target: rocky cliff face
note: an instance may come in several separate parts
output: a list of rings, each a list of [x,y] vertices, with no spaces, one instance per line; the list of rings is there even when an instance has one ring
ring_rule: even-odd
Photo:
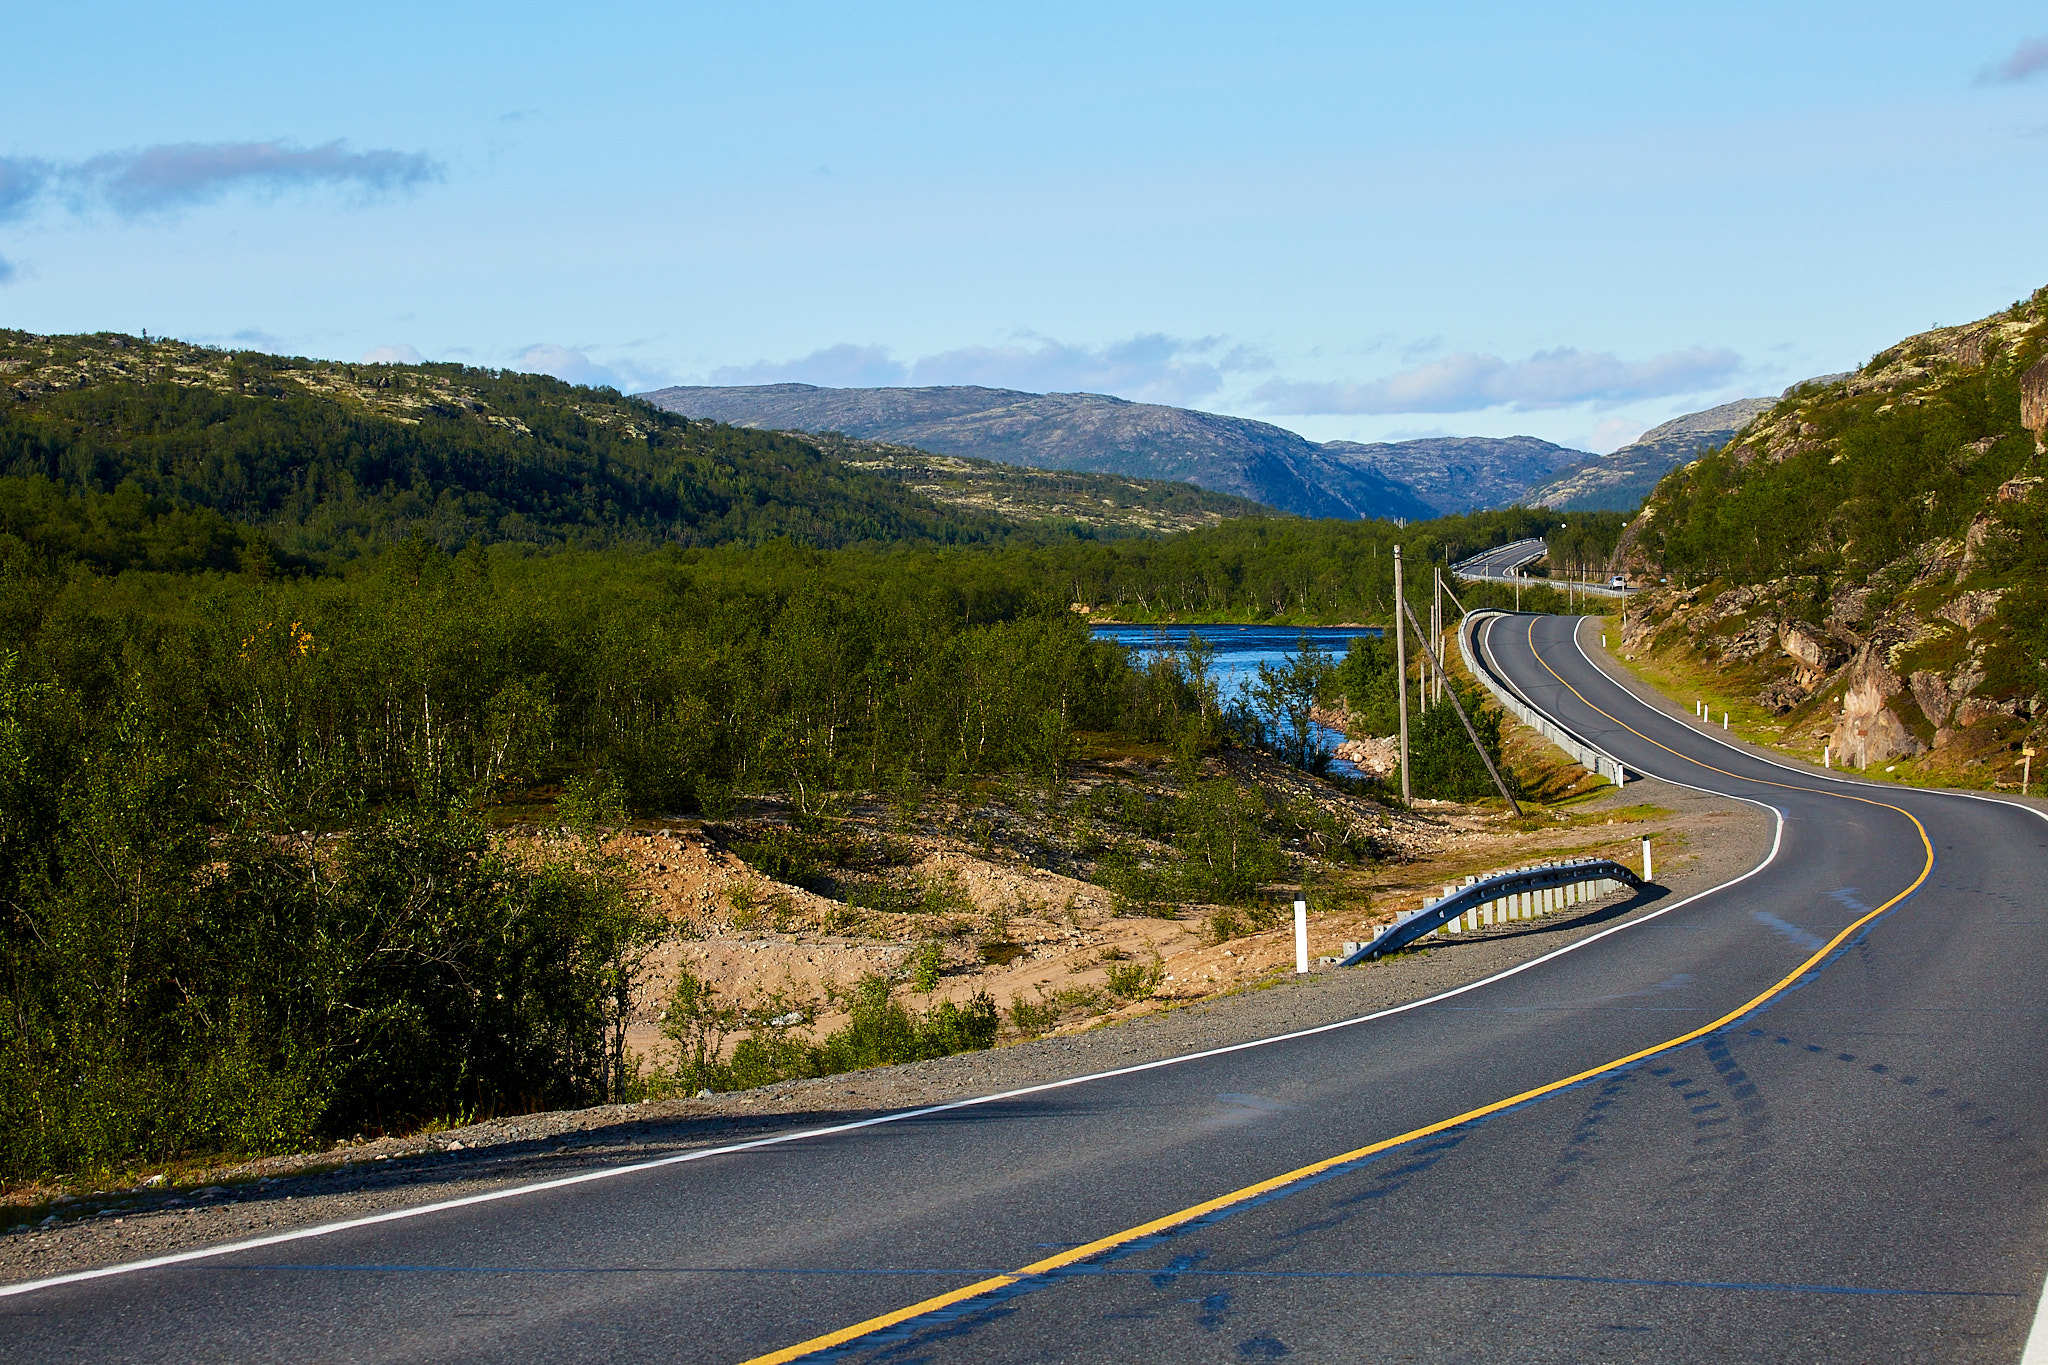
[[[2034,435],[2037,453],[2048,453],[2048,357],[2044,357],[2021,377],[2021,425]]]

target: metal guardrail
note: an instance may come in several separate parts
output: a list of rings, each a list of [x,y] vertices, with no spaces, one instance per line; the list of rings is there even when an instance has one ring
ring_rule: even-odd
[[[1567,731],[1531,706],[1491,669],[1473,643],[1474,632],[1482,623],[1512,615],[1495,609],[1481,608],[1468,613],[1460,624],[1458,639],[1460,653],[1471,673],[1502,707],[1523,724],[1533,729],[1587,770],[1620,786],[1627,784],[1627,770],[1619,760]]]
[[[1542,557],[1547,551],[1546,543],[1540,539],[1529,539],[1483,551],[1459,561],[1451,566],[1451,572],[1479,578],[1504,578],[1514,573],[1524,566]],[[1469,570],[1468,566],[1506,550],[1520,548],[1521,556],[1504,566],[1504,571],[1498,574],[1478,573]]]
[[[1369,942],[1348,948],[1336,965],[1351,966],[1403,948],[1439,929],[1455,933],[1539,916],[1605,896],[1624,886],[1637,891],[1649,885],[1632,870],[1613,860],[1591,859],[1521,868],[1483,878],[1467,878],[1463,887],[1445,887],[1445,895],[1403,915]]]

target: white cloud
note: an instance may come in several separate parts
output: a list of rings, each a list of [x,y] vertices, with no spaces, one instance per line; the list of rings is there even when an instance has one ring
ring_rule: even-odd
[[[25,215],[41,202],[66,202],[76,213],[104,209],[128,219],[174,212],[242,191],[271,196],[316,187],[347,189],[365,198],[413,190],[444,178],[443,165],[423,153],[377,148],[355,151],[338,140],[311,147],[280,141],[159,144],[104,153],[77,162],[56,163],[36,158],[0,158],[0,220]]]
[[[708,381],[714,385],[739,386],[789,382],[805,383],[831,387],[896,387],[909,382],[909,367],[895,360],[885,347],[840,343],[787,362],[760,361],[749,365],[720,367],[711,373]]]
[[[50,180],[53,168],[46,162],[33,158],[14,158],[0,157],[0,221],[21,216],[27,213]]]
[[[513,363],[514,368],[524,371],[551,375],[573,384],[595,387],[608,386],[627,392],[658,386],[661,380],[629,362],[601,363],[592,359],[584,349],[550,343],[536,343],[523,348]]]
[[[1979,84],[2004,84],[2024,81],[2048,72],[2048,37],[2021,41],[2006,58],[1980,72]]]
[[[1218,393],[1232,375],[1269,369],[1271,363],[1263,354],[1222,337],[1182,338],[1150,332],[1100,346],[1079,345],[1028,333],[1006,344],[962,347],[900,361],[883,346],[841,343],[793,360],[722,368],[711,373],[710,383],[725,385],[801,382],[837,387],[975,385],[1039,392],[1086,391],[1167,404],[1189,404]]]
[[[1366,414],[1465,413],[1506,406],[1519,411],[1592,403],[1617,403],[1698,392],[1724,384],[1740,370],[1741,358],[1725,348],[1691,348],[1632,362],[1607,354],[1560,347],[1516,362],[1485,354],[1460,353],[1366,382],[1268,381],[1253,394],[1255,403],[1268,414]]]
[[[1608,454],[1632,442],[1645,430],[1639,422],[1631,418],[1605,418],[1595,424],[1584,448],[1600,454]]]
[[[365,352],[361,358],[361,364],[392,364],[413,365],[422,363],[424,358],[419,350],[408,344],[389,344],[375,347]]]

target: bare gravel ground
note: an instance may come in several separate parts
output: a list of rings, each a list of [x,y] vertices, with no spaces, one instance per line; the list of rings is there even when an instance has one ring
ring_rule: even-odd
[[[1659,825],[1682,854],[1659,865],[1663,888],[1635,897],[1616,896],[1573,913],[1460,937],[1359,969],[1322,968],[1298,979],[1282,968],[1228,994],[1063,1034],[915,1064],[780,1084],[738,1094],[522,1116],[401,1139],[381,1139],[321,1153],[261,1160],[211,1173],[212,1183],[199,1188],[163,1186],[6,1211],[18,1221],[0,1240],[0,1283],[12,1283],[581,1173],[603,1167],[1182,1055],[1366,1014],[1482,978],[1722,882],[1755,865],[1769,848],[1770,820],[1762,812],[1645,779],[1579,809],[1652,803],[1673,813]]]

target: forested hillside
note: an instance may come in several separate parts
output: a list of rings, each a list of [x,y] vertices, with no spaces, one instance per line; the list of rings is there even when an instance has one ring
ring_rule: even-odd
[[[287,559],[344,557],[420,535],[447,549],[478,541],[555,545],[704,545],[785,537],[821,547],[872,541],[987,542],[1019,535],[1183,529],[1251,508],[1233,499],[1139,481],[1099,479],[1052,491],[992,467],[976,471],[974,495],[913,488],[883,451],[854,466],[812,440],[685,419],[618,395],[545,378],[452,365],[347,365],[107,335],[56,338],[0,331],[0,477],[11,478],[0,514],[24,540],[62,542],[100,563],[228,567],[275,552]]]
[[[1647,600],[1633,639],[1687,640],[1691,648],[1750,672],[1763,702],[1788,717],[1787,725],[1855,762],[1887,763],[1924,754],[1942,771],[1975,765],[2034,732],[2048,676],[2048,488],[2043,488],[2042,435],[2048,407],[2048,289],[1986,320],[1908,338],[1837,381],[1796,388],[1732,442],[1667,477],[1632,527],[1622,552],[1671,575],[1673,590]]]
[[[1545,516],[1517,511],[1415,526],[1251,516],[1172,536],[1101,537],[1142,517],[1192,525],[1238,505],[1198,491],[1063,474],[1020,483],[999,470],[686,421],[604,392],[451,366],[358,367],[215,352],[173,343],[6,335],[0,342],[0,1053],[0,1180],[208,1152],[267,1150],[449,1117],[619,1099],[640,1082],[623,1040],[640,953],[658,930],[592,840],[553,832],[765,808],[790,838],[829,842],[849,802],[1017,783],[1055,794],[1082,748],[1152,745],[1192,766],[1222,746],[1276,741],[1172,660],[1141,668],[1088,631],[1089,617],[1382,622],[1391,608],[1391,544],[1407,545],[1414,598],[1426,601],[1430,566],[1544,527]],[[1273,842],[1292,807],[1220,776],[1198,782],[1190,811],[1226,811],[1234,838]],[[988,1045],[994,1006],[904,1018],[914,1050]],[[971,504],[949,508],[905,485],[920,482]],[[551,833],[508,844],[509,821]]]

